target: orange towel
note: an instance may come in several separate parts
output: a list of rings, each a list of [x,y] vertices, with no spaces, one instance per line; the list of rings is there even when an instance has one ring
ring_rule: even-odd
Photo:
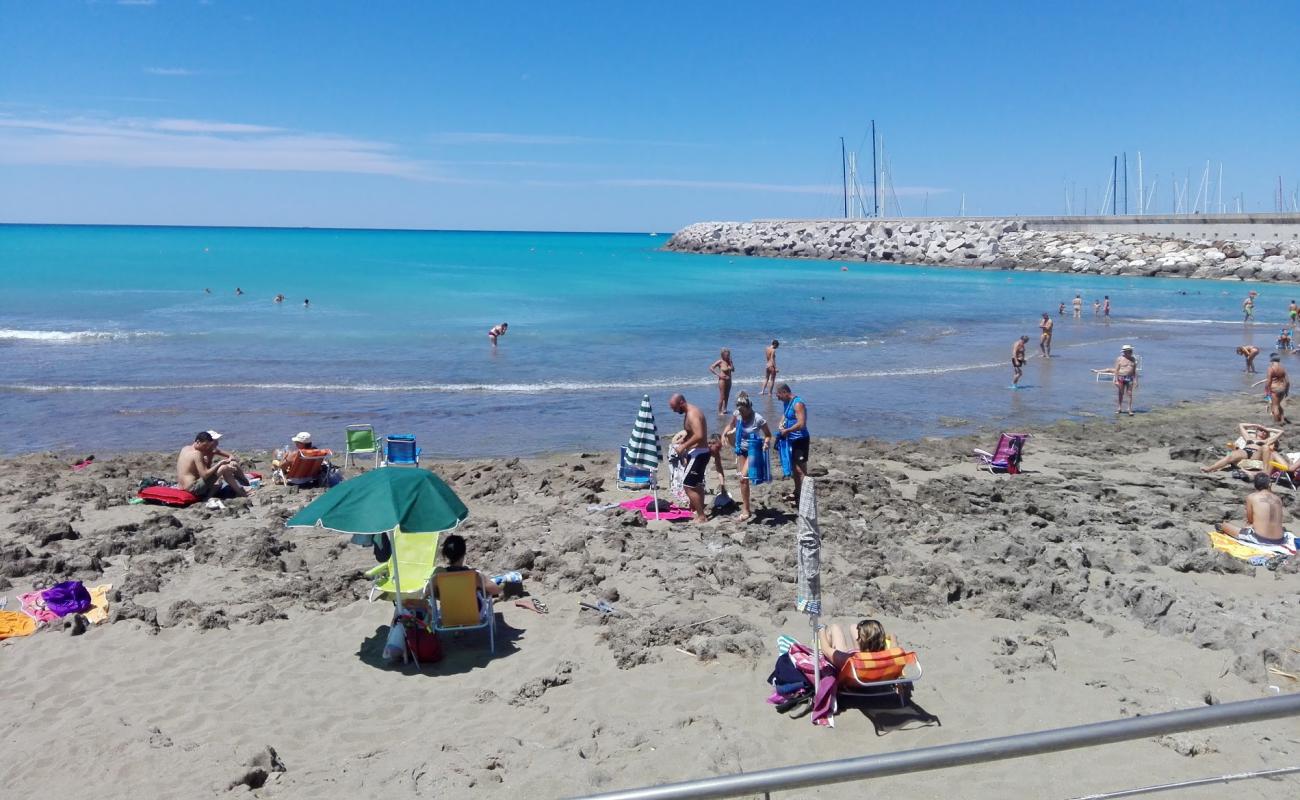
[[[4,610],[0,612],[0,640],[12,637],[28,636],[36,630],[37,624],[35,620],[28,615],[18,612]]]
[[[103,584],[88,589],[91,598],[92,606],[84,615],[87,621],[92,624],[100,624],[108,619],[109,606],[108,595],[112,588],[112,584]]]

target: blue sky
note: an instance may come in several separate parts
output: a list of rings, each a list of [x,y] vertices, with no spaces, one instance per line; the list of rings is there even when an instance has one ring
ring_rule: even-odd
[[[1145,183],[1158,183],[1152,211],[1170,211],[1174,178],[1189,180],[1189,206],[1210,159],[1212,209],[1221,161],[1225,207],[1272,211],[1277,176],[1282,175],[1288,203],[1300,180],[1300,2],[879,3],[671,2],[233,2],[229,0],[103,0],[99,2],[0,0],[0,221],[94,223],[668,231],[697,220],[836,215],[841,210],[839,136],[870,162],[864,135],[873,117],[882,133],[900,208],[906,213],[956,214],[964,194],[969,214],[1062,213],[1068,191],[1078,212],[1086,189],[1092,211],[1106,188],[1112,154],[1129,152],[1130,209],[1137,210],[1136,152],[1143,151]]]

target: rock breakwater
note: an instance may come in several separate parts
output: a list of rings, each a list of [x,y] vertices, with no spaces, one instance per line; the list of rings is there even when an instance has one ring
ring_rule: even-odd
[[[841,260],[993,269],[1238,280],[1300,282],[1300,241],[1279,242],[1171,239],[1132,232],[1114,233],[1035,230],[1028,220],[1007,218],[971,220],[859,220],[711,222],[693,224],[676,233],[664,247],[679,252]]]

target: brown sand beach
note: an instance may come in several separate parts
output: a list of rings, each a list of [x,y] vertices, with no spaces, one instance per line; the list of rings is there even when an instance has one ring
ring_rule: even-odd
[[[878,618],[925,666],[913,700],[936,719],[843,707],[832,731],[780,715],[764,702],[779,633],[808,640],[808,620],[794,610],[794,523],[780,482],[755,490],[759,525],[645,523],[630,511],[588,509],[637,496],[615,489],[610,453],[428,464],[470,505],[468,563],[490,573],[518,569],[547,614],[500,602],[496,657],[480,633],[443,637],[445,659],[422,670],[386,666],[380,655],[392,608],[366,600],[371,553],[324,531],[286,531],[282,522],[318,493],[268,486],[220,511],[126,504],[139,477],[170,474],[175,453],[104,455],[79,473],[54,454],[23,456],[0,461],[0,593],[17,609],[17,594],[67,579],[113,584],[110,619],[75,635],[61,624],[1,644],[4,796],[199,797],[249,793],[265,797],[563,796],[919,747],[1300,691],[1300,649],[1300,558],[1268,571],[1209,549],[1206,533],[1218,520],[1240,520],[1247,483],[1196,469],[1220,453],[1241,420],[1265,421],[1257,401],[1235,400],[1165,409],[1130,419],[1062,423],[1033,432],[1021,476],[979,473],[970,448],[990,447],[998,434],[898,443],[817,440],[812,461],[822,516],[826,621]],[[1165,782],[1294,765],[1300,756],[1300,723],[1284,720],[880,781],[870,791],[912,798],[1074,797]],[[1235,798],[1300,797],[1300,775],[1233,784]],[[830,798],[863,789],[860,784],[781,794]],[[620,612],[606,617],[578,606],[602,598]],[[1223,789],[1208,786],[1177,795],[1210,798]],[[1279,489],[1290,515],[1298,509],[1292,491]]]

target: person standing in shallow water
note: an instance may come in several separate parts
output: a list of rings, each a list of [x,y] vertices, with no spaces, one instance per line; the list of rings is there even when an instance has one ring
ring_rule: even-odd
[[[776,352],[780,342],[774,338],[771,343],[765,350],[765,375],[763,387],[760,392],[760,396],[765,394],[769,395],[773,394],[778,371],[776,360]]]
[[[1029,335],[1023,335],[1014,342],[1011,357],[1011,363],[1013,371],[1013,381],[1012,388],[1019,388],[1019,382],[1023,376],[1023,370],[1026,360],[1026,344],[1029,339]]]
[[[1108,295],[1104,295],[1102,306],[1103,317],[1108,318],[1111,316],[1111,303]]]
[[[722,348],[719,357],[709,368],[711,373],[717,377],[719,393],[718,415],[726,415],[728,406],[730,391],[732,387],[732,378],[734,371],[734,365],[732,361],[731,352],[728,348]]]
[[[1040,324],[1040,355],[1044,357],[1051,357],[1051,344],[1053,328],[1054,323],[1047,312],[1044,312]]]
[[[1256,373],[1254,365],[1254,360],[1260,351],[1259,348],[1252,345],[1243,345],[1236,349],[1237,354],[1243,356],[1245,360],[1245,372],[1252,374]]]
[[[1122,413],[1125,395],[1128,399],[1128,415],[1133,417],[1133,397],[1137,382],[1137,365],[1133,346],[1127,344],[1122,347],[1121,352],[1114,365],[1114,377],[1113,382],[1117,389],[1117,407],[1114,414],[1118,415]]]
[[[1083,302],[1080,294],[1076,294],[1076,295],[1072,302],[1073,308],[1073,317],[1076,319],[1081,319],[1082,313]]]

